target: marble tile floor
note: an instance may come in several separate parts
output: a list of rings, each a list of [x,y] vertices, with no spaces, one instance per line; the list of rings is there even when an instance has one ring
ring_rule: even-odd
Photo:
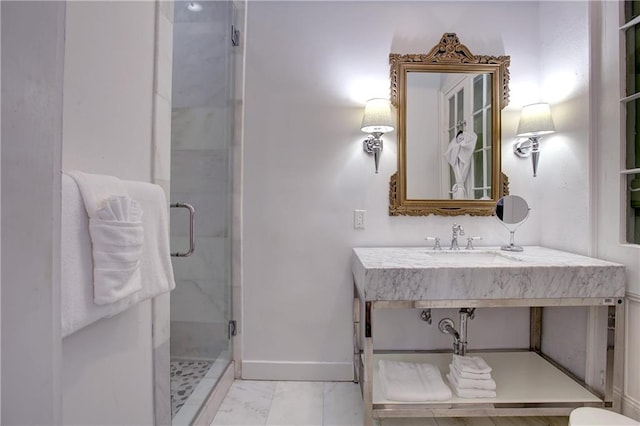
[[[358,385],[350,382],[323,382],[249,381],[237,380],[233,384],[210,426],[290,426],[359,426],[363,424],[362,402]],[[497,417],[495,418],[437,418],[415,419],[384,419],[376,423],[379,426],[516,426],[567,426],[568,417]]]

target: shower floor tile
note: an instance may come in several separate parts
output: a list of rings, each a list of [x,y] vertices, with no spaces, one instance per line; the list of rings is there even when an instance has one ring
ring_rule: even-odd
[[[171,360],[170,364],[172,417],[174,417],[196,388],[198,384],[205,376],[214,362],[207,361]]]

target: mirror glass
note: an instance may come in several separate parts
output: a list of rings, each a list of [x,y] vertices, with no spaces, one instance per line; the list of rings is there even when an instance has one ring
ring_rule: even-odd
[[[389,215],[462,215],[492,215],[498,198],[506,193],[506,184],[500,168],[501,110],[508,104],[508,73],[509,57],[478,56],[471,54],[454,33],[445,33],[440,42],[427,54],[390,54],[391,72],[392,104],[397,107],[398,172],[391,177]]]
[[[406,151],[407,199],[449,199],[490,200],[492,183],[492,132],[491,75],[487,73],[451,73],[408,71],[406,75]]]
[[[509,195],[501,198],[497,201],[495,208],[495,215],[510,232],[510,241],[509,245],[502,246],[501,249],[506,251],[523,252],[523,247],[515,245],[514,238],[515,230],[528,218],[530,210],[527,202],[521,196]]]
[[[527,202],[521,196],[509,195],[500,198],[496,204],[496,208],[495,212],[497,217],[505,224],[513,225],[515,224],[519,224],[527,218],[529,213],[529,207]]]

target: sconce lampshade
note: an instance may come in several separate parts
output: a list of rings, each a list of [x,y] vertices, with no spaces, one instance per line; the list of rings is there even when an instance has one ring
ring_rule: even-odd
[[[365,108],[361,129],[364,133],[386,133],[394,130],[389,100],[380,98],[375,98],[367,101]]]
[[[553,133],[555,132],[555,127],[551,116],[549,104],[543,103],[539,103],[537,104],[527,105],[522,109],[517,132],[517,136],[525,137],[536,136]]]

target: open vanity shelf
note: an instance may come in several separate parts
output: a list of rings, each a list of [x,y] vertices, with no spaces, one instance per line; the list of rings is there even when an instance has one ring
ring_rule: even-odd
[[[614,371],[621,366],[614,364],[616,341],[611,351],[607,349],[607,328],[615,334],[616,318],[621,318],[624,290],[624,270],[622,265],[540,247],[526,247],[524,253],[503,255],[493,249],[448,255],[433,254],[424,248],[355,248],[352,266],[354,280],[353,326],[354,334],[354,374],[362,389],[366,426],[372,425],[373,418],[396,417],[447,417],[568,415],[574,408],[582,406],[611,407]],[[496,398],[461,399],[455,395],[448,401],[413,403],[384,400],[378,375],[378,360],[383,359],[434,364],[439,368],[445,383],[452,352],[406,352],[374,351],[375,319],[374,311],[381,309],[406,309],[492,307],[530,307],[530,351],[475,351],[493,368],[492,375],[497,384]],[[586,372],[586,382],[577,379],[542,351],[542,325],[543,307],[579,306],[590,307],[604,334],[593,346],[587,348],[594,370],[606,372],[603,383],[591,383],[594,376]],[[594,348],[600,352],[596,357],[590,352]]]
[[[450,400],[429,404],[432,408],[470,407],[476,410],[483,407],[491,409],[502,406],[504,407],[527,404],[600,404],[602,400],[569,377],[535,352],[522,351],[518,352],[485,352],[468,354],[481,356],[492,368],[491,376],[498,384],[495,398],[470,399],[453,396]],[[398,402],[385,400],[380,391],[378,364],[379,359],[419,363],[427,363],[437,366],[443,374],[448,372],[452,357],[451,353],[390,353],[386,354],[374,354],[373,399],[374,407],[381,408],[386,405],[394,404],[408,406],[415,405],[415,403]]]

